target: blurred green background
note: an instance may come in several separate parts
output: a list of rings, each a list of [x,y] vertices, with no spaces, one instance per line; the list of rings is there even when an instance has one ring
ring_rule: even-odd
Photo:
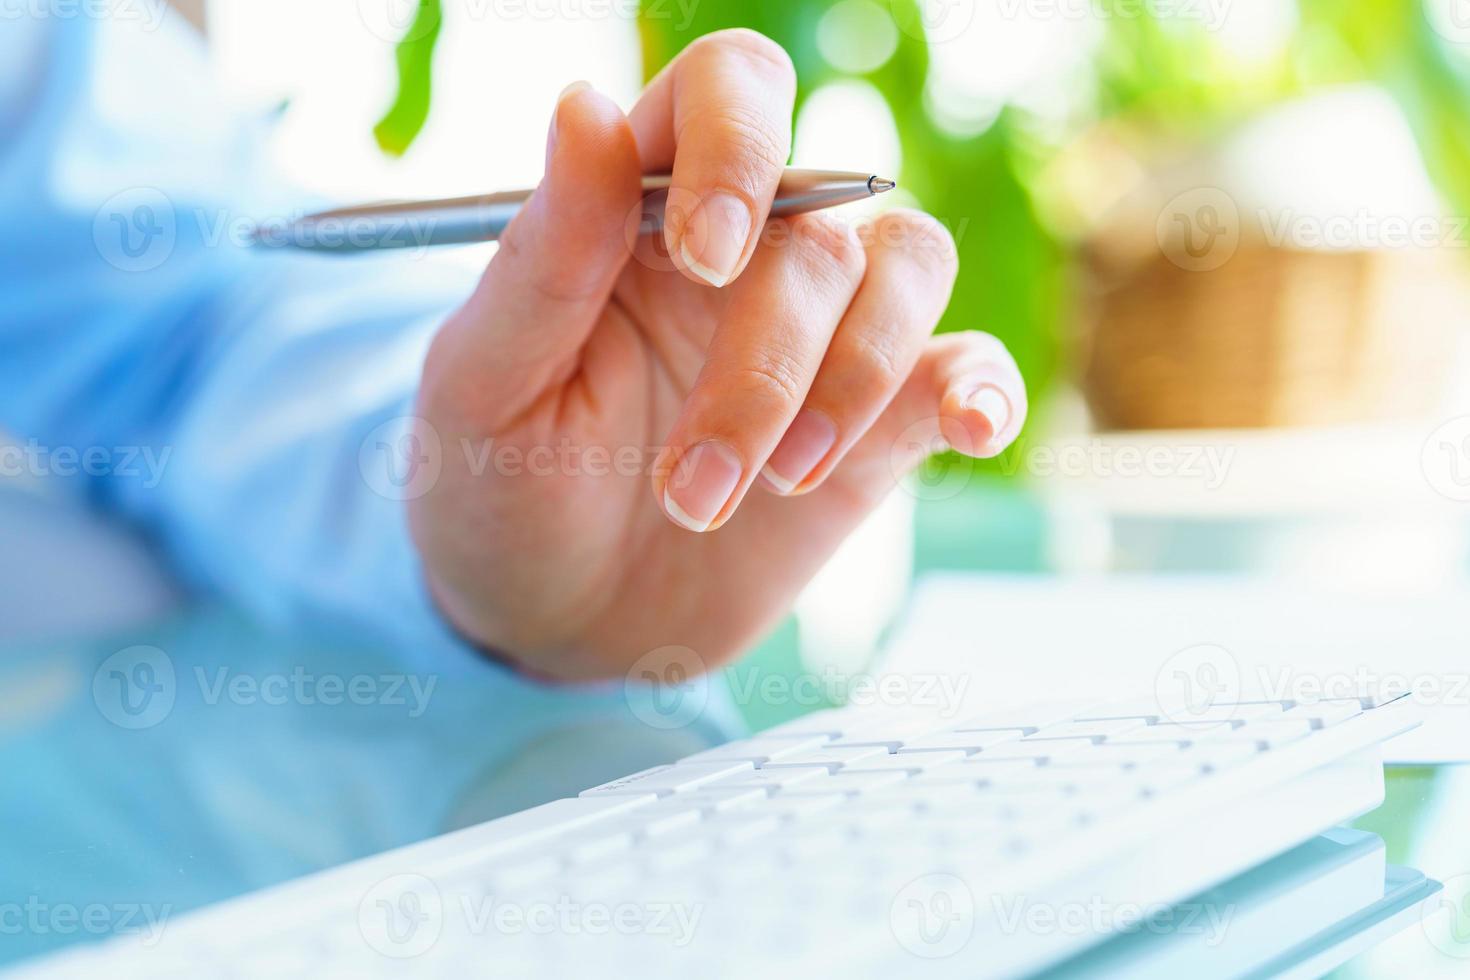
[[[1231,0],[1168,3],[1137,0],[1046,0],[1045,9],[1031,10],[1040,0],[976,0],[1008,17],[1084,18],[1100,30],[1080,71],[1069,65],[1068,93],[1040,111],[1020,100],[983,108],[959,126],[936,108],[930,62],[949,25],[935,16],[975,18],[974,4],[927,4],[920,0],[700,0],[674,9],[669,0],[643,0],[639,26],[645,75],[650,77],[696,38],[719,29],[748,26],[775,39],[791,54],[800,75],[798,106],[828,82],[857,79],[875,86],[889,105],[902,148],[902,187],[957,234],[963,271],[942,330],[985,328],[1008,342],[1032,388],[1033,404],[1045,410],[1047,393],[1069,367],[1078,229],[1075,196],[1088,193],[1089,157],[1098,132],[1145,154],[1151,145],[1208,145],[1234,126],[1273,105],[1318,90],[1358,82],[1374,82],[1393,95],[1416,134],[1429,174],[1456,211],[1470,210],[1470,116],[1463,45],[1449,42],[1424,6],[1408,0],[1275,0],[1291,19],[1287,41],[1246,57],[1218,21],[1235,15]],[[384,152],[403,154],[423,126],[431,107],[433,53],[442,19],[440,0],[421,0],[417,17],[398,50],[399,95],[375,131]],[[1003,459],[991,472],[1015,472]]]

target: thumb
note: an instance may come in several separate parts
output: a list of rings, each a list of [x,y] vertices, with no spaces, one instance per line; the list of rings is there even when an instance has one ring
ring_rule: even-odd
[[[635,138],[625,115],[613,101],[580,81],[566,89],[559,99],[548,136],[546,177],[502,235],[499,248],[471,299],[444,328],[435,343],[440,364],[482,392],[491,392],[498,410],[513,414],[565,373],[595,325],[630,254],[624,231],[627,217],[641,200],[640,164]]]

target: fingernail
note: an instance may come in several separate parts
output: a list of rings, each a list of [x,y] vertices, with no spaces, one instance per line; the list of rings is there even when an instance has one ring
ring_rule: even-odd
[[[762,471],[763,476],[782,495],[790,494],[804,481],[829,453],[837,441],[837,429],[831,419],[822,412],[806,409],[798,414]]]
[[[995,386],[986,384],[981,386],[963,400],[962,404],[965,408],[975,411],[984,416],[989,424],[991,432],[987,444],[992,443],[1004,430],[1011,418],[1012,411],[1010,403],[1006,396]]]
[[[687,529],[698,533],[708,530],[724,508],[740,482],[743,473],[740,459],[731,448],[715,440],[706,440],[685,453],[670,475],[664,491],[664,505],[670,517]]]
[[[558,97],[551,126],[549,130],[546,160],[548,169],[559,138],[560,111],[562,103],[571,95],[590,89],[592,86],[587,81],[575,81],[562,90]]]
[[[715,287],[723,287],[731,280],[744,253],[752,228],[752,219],[746,204],[732,194],[720,192],[707,197],[691,216],[680,243],[681,256],[688,269]]]

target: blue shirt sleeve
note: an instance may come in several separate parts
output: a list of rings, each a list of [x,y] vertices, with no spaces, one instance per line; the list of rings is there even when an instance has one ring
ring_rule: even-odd
[[[389,465],[404,441],[424,351],[438,323],[474,286],[469,272],[411,251],[345,260],[277,249],[251,249],[244,239],[256,220],[286,219],[302,206],[262,166],[262,121],[231,116],[209,86],[201,43],[176,16],[153,29],[118,20],[11,21],[0,38],[0,141],[0,379],[0,428],[15,434],[32,461],[100,507],[142,527],[164,549],[185,580],[275,624],[348,624],[437,669],[483,664],[445,626],[426,597],[418,560],[406,526],[404,497],[420,485]]]

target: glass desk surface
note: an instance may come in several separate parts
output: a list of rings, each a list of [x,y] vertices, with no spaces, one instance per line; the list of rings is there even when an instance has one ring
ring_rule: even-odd
[[[710,710],[710,724],[668,731],[649,726],[623,691],[555,692],[519,685],[507,699],[505,677],[495,670],[450,677],[406,675],[391,659],[326,642],[266,635],[219,609],[203,608],[149,627],[86,641],[0,649],[0,826],[0,965],[100,937],[126,925],[138,928],[232,896],[534,805],[641,768],[681,757],[742,728],[739,716]],[[1357,824],[1384,837],[1389,863],[1411,867],[1445,883],[1453,917],[1447,930],[1409,929],[1337,971],[1342,978],[1464,976],[1470,961],[1470,766],[1390,768],[1386,803]],[[982,509],[959,501],[919,509],[916,570],[963,567],[1045,572],[1037,511],[1018,496],[1003,496]],[[751,658],[745,669],[777,673],[794,661],[790,624]],[[169,697],[146,700],[138,693],[167,686]],[[756,729],[782,719],[746,717]]]

